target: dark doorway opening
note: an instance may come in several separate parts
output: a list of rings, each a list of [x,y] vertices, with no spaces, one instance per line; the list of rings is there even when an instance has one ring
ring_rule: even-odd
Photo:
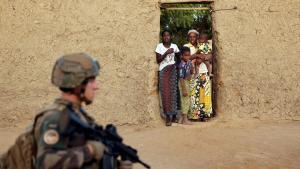
[[[180,49],[183,45],[188,43],[187,35],[189,30],[193,29],[201,33],[207,34],[209,43],[212,45],[212,54],[213,56],[211,60],[213,77],[211,77],[211,93],[212,113],[212,117],[216,115],[217,99],[217,89],[218,74],[216,54],[217,54],[216,47],[216,39],[215,34],[213,28],[212,10],[213,6],[213,2],[186,2],[182,3],[178,2],[179,3],[166,3],[160,4],[161,11],[160,24],[160,31],[166,30],[170,30],[173,34],[173,38],[172,42],[176,44]]]

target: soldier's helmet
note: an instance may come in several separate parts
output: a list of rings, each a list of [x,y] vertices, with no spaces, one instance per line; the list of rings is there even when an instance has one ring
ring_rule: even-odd
[[[89,55],[85,53],[75,53],[71,54],[68,54],[60,57],[56,62],[53,68],[51,79],[52,84],[60,88],[75,88],[79,86],[88,78],[98,76],[100,67],[98,62]]]

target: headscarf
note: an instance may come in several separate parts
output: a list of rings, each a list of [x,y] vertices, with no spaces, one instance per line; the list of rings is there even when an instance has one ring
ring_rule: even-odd
[[[192,29],[188,31],[188,35],[190,35],[190,33],[194,33],[197,34],[198,37],[199,33],[197,30],[193,29]]]

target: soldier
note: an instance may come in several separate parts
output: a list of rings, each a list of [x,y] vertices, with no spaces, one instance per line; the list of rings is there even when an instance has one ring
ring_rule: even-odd
[[[106,147],[100,142],[91,140],[87,140],[84,133],[68,122],[70,114],[76,115],[81,121],[92,126],[95,122],[83,109],[83,102],[87,105],[91,104],[94,99],[98,86],[96,79],[99,73],[99,66],[98,62],[88,55],[84,53],[75,53],[60,57],[56,62],[53,69],[51,80],[54,85],[60,89],[61,93],[61,97],[55,100],[53,105],[45,109],[40,117],[36,121],[34,128],[34,136],[37,146],[36,168],[58,169],[59,168],[99,168],[98,164],[104,154]],[[129,161],[121,161],[118,169],[132,169],[132,163]]]

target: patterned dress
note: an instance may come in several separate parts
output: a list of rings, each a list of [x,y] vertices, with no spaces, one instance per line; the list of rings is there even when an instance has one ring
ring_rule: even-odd
[[[213,113],[212,108],[212,103],[211,96],[212,94],[211,81],[209,77],[207,68],[205,64],[201,63],[200,65],[195,65],[194,67],[195,69],[195,73],[190,82],[191,109],[189,114],[188,115],[189,119],[197,120],[209,117],[211,117],[212,113]],[[204,44],[199,44],[198,43],[197,48],[193,46],[190,43],[185,45],[191,49],[191,55],[195,54],[198,50],[206,48]],[[208,49],[209,51],[209,46]]]
[[[178,92],[178,86],[177,73],[176,66],[174,63],[173,65],[169,65],[163,68],[159,73],[159,89],[161,97],[162,104],[164,115],[167,115],[172,116],[176,115],[179,108],[177,96]]]
[[[202,119],[207,117],[211,117],[212,113],[212,109],[211,92],[211,82],[209,77],[207,73],[197,73],[195,75],[191,81],[190,87],[191,91],[190,96],[191,94],[191,110],[189,116],[189,118],[195,120]],[[199,69],[199,66],[195,66],[196,69]]]

